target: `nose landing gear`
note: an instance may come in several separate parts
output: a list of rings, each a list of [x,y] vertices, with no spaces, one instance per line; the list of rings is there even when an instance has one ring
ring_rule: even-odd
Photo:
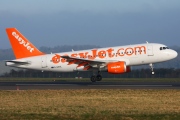
[[[156,74],[155,73],[153,68],[153,64],[151,63],[148,65],[151,67],[152,75]]]

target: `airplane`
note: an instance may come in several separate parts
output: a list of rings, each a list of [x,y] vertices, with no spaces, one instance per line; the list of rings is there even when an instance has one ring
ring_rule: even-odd
[[[15,28],[7,28],[6,31],[11,45],[16,59],[12,60],[6,60],[4,65],[8,66],[20,68],[31,69],[44,71],[63,72],[86,71],[92,71],[93,75],[89,78],[92,82],[101,81],[102,77],[101,72],[105,71],[112,74],[121,74],[126,73],[131,71],[131,66],[133,66],[149,64],[152,73],[154,75],[153,64],[170,60],[176,58],[178,54],[177,52],[169,48],[165,45],[157,43],[149,43],[129,45],[123,46],[119,46],[102,48],[98,48],[86,50],[82,50],[76,51],[56,53],[46,54],[37,49],[31,42],[27,39]],[[98,72],[95,74],[93,73]]]

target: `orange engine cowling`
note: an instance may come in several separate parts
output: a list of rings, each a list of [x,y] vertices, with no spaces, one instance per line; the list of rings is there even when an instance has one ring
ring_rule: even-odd
[[[109,63],[107,66],[108,72],[114,74],[120,74],[130,72],[131,70],[130,66],[126,66],[125,62],[115,62],[113,63]]]

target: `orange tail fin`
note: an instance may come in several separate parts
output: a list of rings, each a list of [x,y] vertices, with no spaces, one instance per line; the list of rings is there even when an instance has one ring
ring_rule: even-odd
[[[27,40],[29,39],[27,39],[15,28],[7,28],[6,31],[12,47],[14,54],[16,58],[17,59],[29,57],[33,56],[44,55],[44,53],[43,53],[36,48],[32,43]]]

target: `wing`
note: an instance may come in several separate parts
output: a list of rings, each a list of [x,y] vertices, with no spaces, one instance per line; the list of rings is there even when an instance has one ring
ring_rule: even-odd
[[[106,63],[113,62],[117,62],[117,60],[112,60],[114,61],[110,60],[112,61],[107,60],[109,61],[105,60],[93,60],[81,58],[77,58],[66,56],[60,56],[65,59],[66,59],[66,60],[68,63],[68,65],[75,64],[77,64],[77,68],[83,66],[84,66],[84,69],[82,70],[89,70],[91,68],[102,68],[106,66],[108,64]]]

